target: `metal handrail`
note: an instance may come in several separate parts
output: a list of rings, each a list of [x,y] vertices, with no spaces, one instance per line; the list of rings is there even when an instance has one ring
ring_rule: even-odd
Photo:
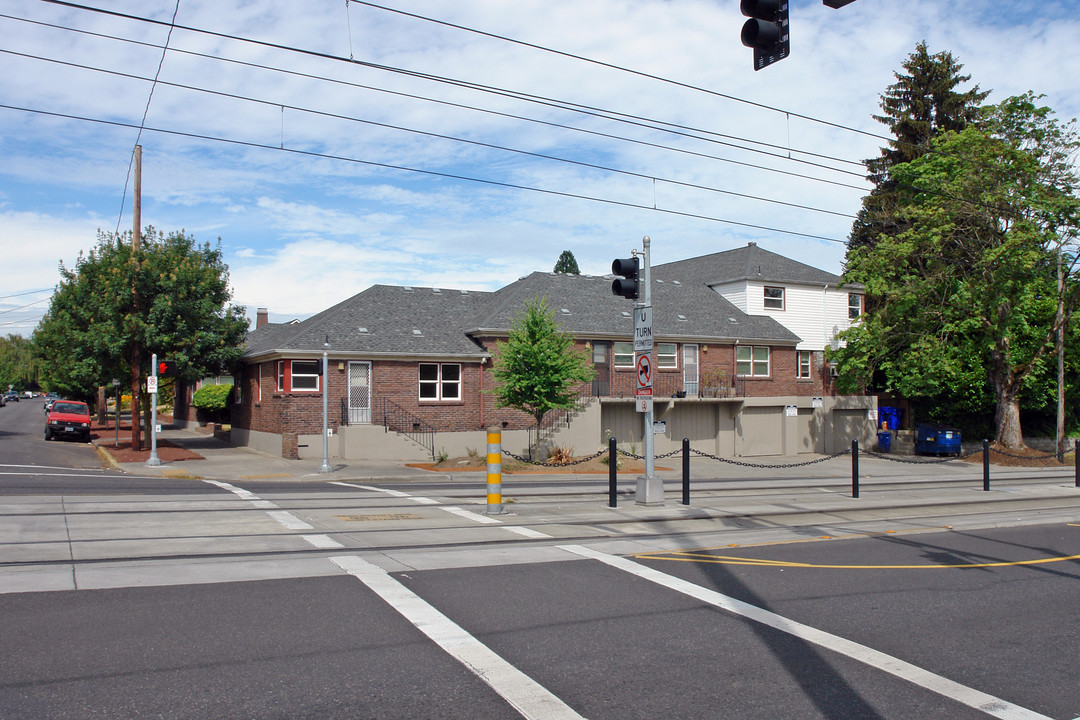
[[[421,418],[411,413],[387,398],[376,398],[376,404],[381,406],[380,418],[381,416],[385,432],[391,430],[407,437],[431,452],[432,459],[435,460],[435,428],[429,425]]]

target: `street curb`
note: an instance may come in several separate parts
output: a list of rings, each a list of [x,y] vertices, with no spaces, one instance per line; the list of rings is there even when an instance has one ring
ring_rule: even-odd
[[[97,453],[113,470],[122,471],[120,465],[112,455],[102,446],[96,443],[94,446]]]

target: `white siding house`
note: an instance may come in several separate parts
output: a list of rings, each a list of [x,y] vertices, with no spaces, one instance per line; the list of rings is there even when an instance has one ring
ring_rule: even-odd
[[[686,281],[688,273],[693,275],[692,280],[707,285],[747,315],[771,317],[800,338],[797,350],[820,352],[836,343],[837,334],[851,326],[852,318],[862,313],[862,286],[841,285],[841,277],[759,248],[754,242],[745,247],[693,259],[660,265],[654,268],[654,277],[680,276]]]

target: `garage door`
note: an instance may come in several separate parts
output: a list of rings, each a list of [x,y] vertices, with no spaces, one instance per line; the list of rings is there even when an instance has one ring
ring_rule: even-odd
[[[742,456],[782,455],[783,451],[783,430],[784,408],[779,406],[776,407],[745,407],[739,414],[736,422],[737,434],[737,453]]]

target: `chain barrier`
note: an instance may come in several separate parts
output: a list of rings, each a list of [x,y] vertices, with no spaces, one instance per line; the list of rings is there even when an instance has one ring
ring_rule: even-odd
[[[953,457],[938,458],[932,459],[923,459],[912,457],[905,457],[876,452],[868,450],[860,450],[860,454],[867,456],[898,463],[921,465],[932,465],[967,459],[975,455],[981,455],[982,451],[981,448],[967,453],[961,453]]]
[[[503,448],[502,453],[520,462],[530,465],[535,465],[545,467],[552,467],[556,468],[569,467],[587,462],[606,454],[607,450],[601,450],[590,456],[583,457],[572,461],[555,463],[549,462],[535,461],[515,454]]]
[[[1050,459],[1056,459],[1060,456],[1056,453],[1046,455],[1028,456],[1018,455],[994,448],[995,447],[990,447],[989,449],[991,453],[996,453],[1008,457],[1019,459],[1035,460]],[[1075,447],[1064,451],[1062,454],[1062,458],[1070,453],[1075,452]]]
[[[700,456],[733,465],[747,467],[751,467],[771,469],[780,469],[809,466],[837,458],[845,455],[849,455],[852,451],[848,450],[802,462],[781,464],[761,464],[735,460],[706,453],[691,447],[691,452]]]
[[[825,462],[851,453],[851,449],[798,463],[772,464],[754,463],[716,456],[691,447],[690,452],[702,457],[737,466],[770,469],[779,469],[803,467]],[[897,463],[919,465],[934,465],[963,460],[983,453],[981,448],[951,457],[932,459],[906,457],[871,451],[860,448],[860,455]],[[598,450],[595,454],[567,462],[556,463],[535,461],[515,454],[503,448],[502,453],[524,464],[556,468],[569,467],[585,463],[607,454],[607,449]],[[1057,453],[1037,456],[1023,456],[1010,453],[990,447],[990,452],[1012,458],[1035,460],[1058,458]],[[617,448],[617,453],[628,458],[645,461],[646,457]],[[681,447],[666,453],[654,456],[656,460],[673,457],[681,454]],[[1063,455],[1075,452],[1075,448],[1069,448]]]

